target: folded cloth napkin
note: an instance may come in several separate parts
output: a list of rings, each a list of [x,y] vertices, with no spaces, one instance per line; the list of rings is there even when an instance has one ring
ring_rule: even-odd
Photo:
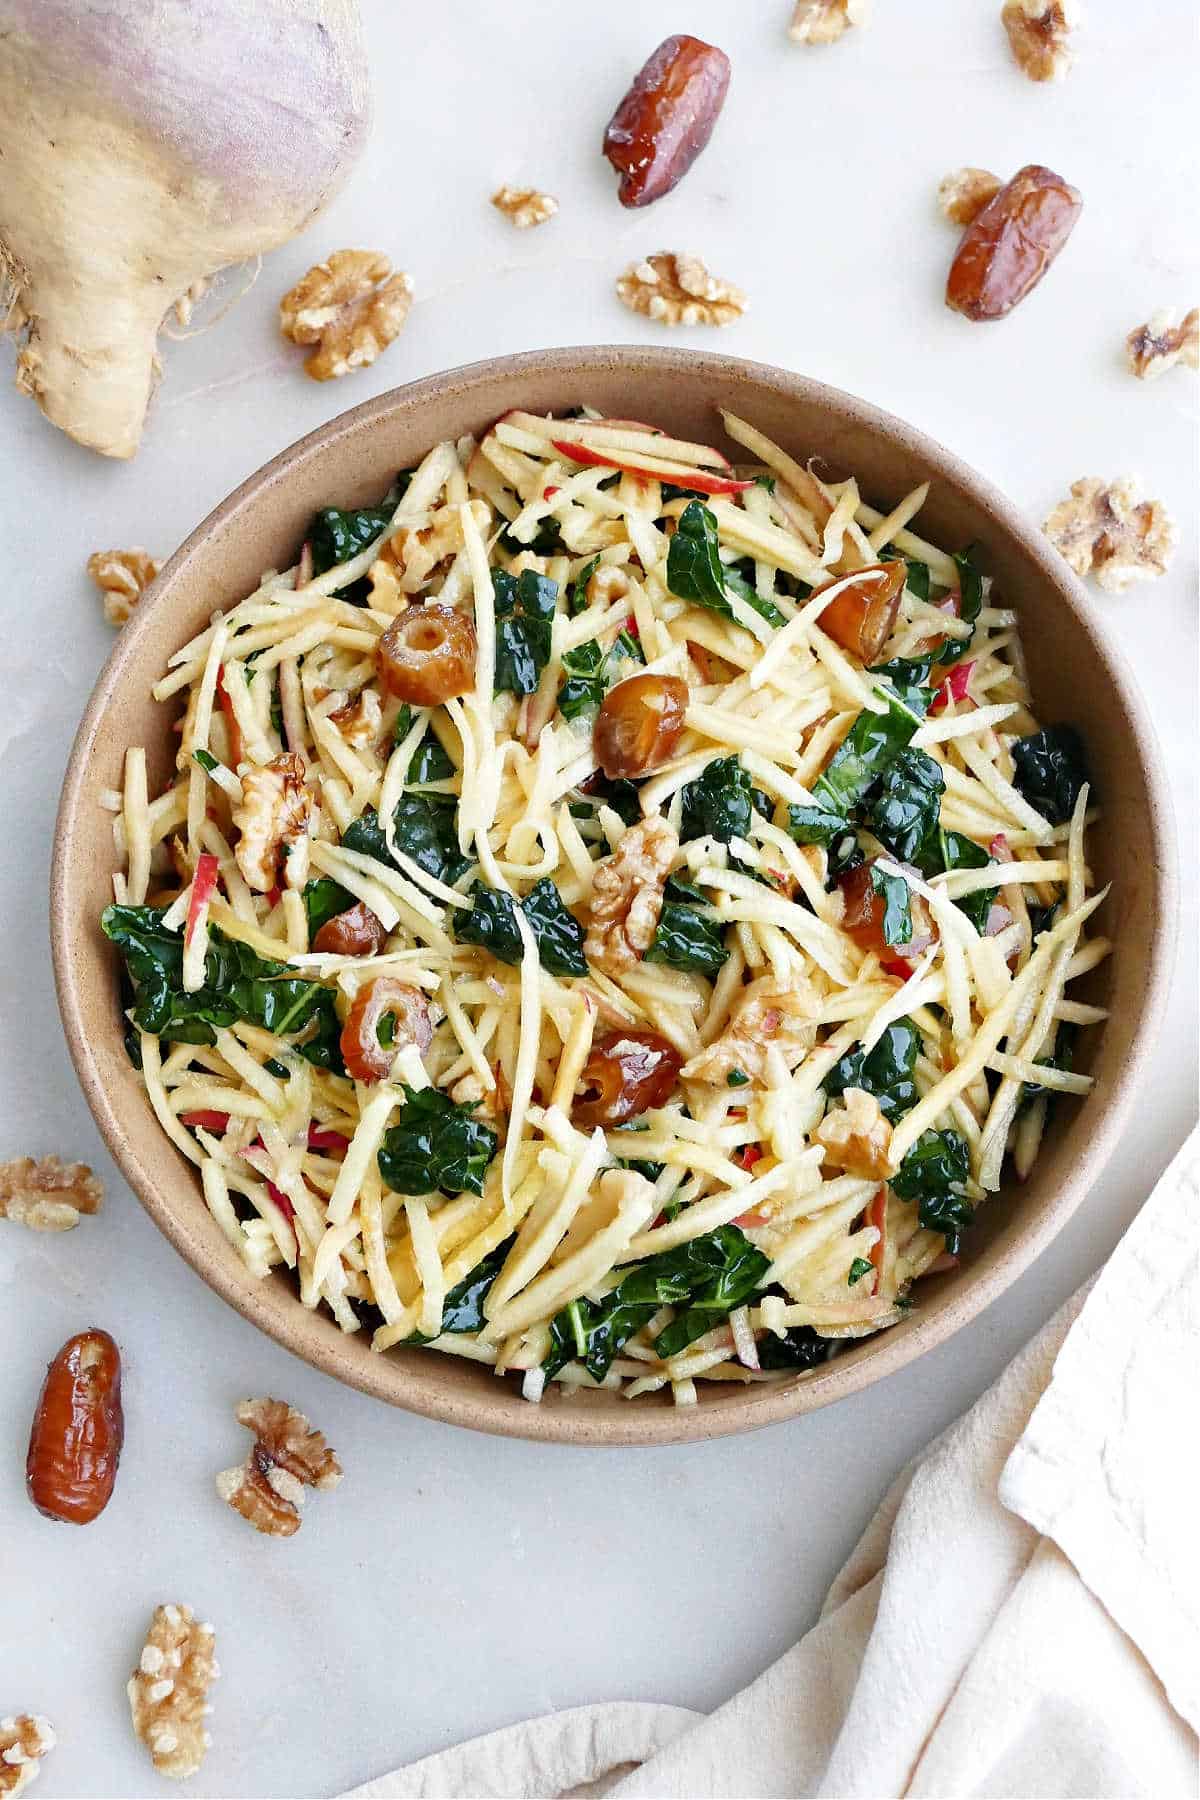
[[[373,1800],[463,1800],[495,1796],[861,1796],[1194,1797],[1200,1708],[1200,1559],[1195,1512],[1200,1483],[1196,1391],[1200,1360],[1200,1128],[1176,1158],[1100,1276],[1061,1310],[972,1409],[899,1476],[829,1593],[816,1626],[763,1676],[708,1718],[666,1705],[599,1705],[541,1717],[407,1766],[354,1791]]]

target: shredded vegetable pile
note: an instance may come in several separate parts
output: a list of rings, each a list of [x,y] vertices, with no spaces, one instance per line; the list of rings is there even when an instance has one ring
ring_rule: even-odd
[[[1084,930],[1101,901],[1085,861],[1090,795],[1081,741],[1069,725],[1041,729],[1031,710],[1015,623],[970,547],[951,555],[913,532],[927,486],[881,516],[848,480],[826,481],[736,417],[723,426],[746,460],[585,410],[567,419],[508,413],[479,440],[440,443],[373,508],[318,513],[294,569],[273,573],[178,651],[154,695],[182,712],[173,785],[151,798],[143,749],[126,752],[123,789],[107,793],[121,869],[102,925],[122,954],[129,1049],[164,1132],[198,1169],[211,1216],[255,1276],[293,1269],[301,1301],[386,1349],[413,1344],[487,1363],[538,1401],[547,1382],[696,1401],[696,1382],[781,1380],[905,1316],[920,1276],[951,1264],[981,1202],[1034,1162],[1052,1100],[1090,1087],[1072,1068],[1072,1036],[1106,1016],[1066,992],[1110,947]]]

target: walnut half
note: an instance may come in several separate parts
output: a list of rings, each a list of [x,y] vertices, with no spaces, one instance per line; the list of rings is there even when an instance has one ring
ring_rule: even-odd
[[[792,41],[817,45],[832,43],[841,37],[848,28],[866,24],[870,0],[796,0],[788,35]]]
[[[41,1715],[23,1715],[0,1717],[0,1796],[7,1800],[23,1792],[37,1777],[40,1771],[40,1760],[55,1746],[56,1737],[50,1722]]]
[[[1015,58],[1022,71],[1033,81],[1044,82],[1063,79],[1074,60],[1068,39],[1082,16],[1078,0],[1006,0],[1000,15]]]
[[[134,547],[127,550],[114,549],[94,552],[87,560],[87,572],[103,596],[105,616],[110,624],[118,628],[126,622],[146,589],[159,573],[159,564],[144,548]]]
[[[306,1417],[282,1401],[265,1398],[241,1401],[235,1416],[254,1434],[255,1441],[243,1465],[219,1473],[215,1481],[220,1497],[259,1531],[267,1535],[292,1536],[299,1528],[306,1487],[329,1489],[341,1481],[343,1470],[321,1433],[311,1428]]]
[[[214,1654],[215,1638],[213,1626],[195,1621],[191,1607],[169,1604],[156,1607],[138,1664],[127,1685],[134,1733],[146,1746],[158,1772],[172,1779],[185,1779],[198,1771],[211,1740],[204,1721],[213,1711],[207,1700],[208,1689],[220,1673]]]
[[[392,275],[390,259],[380,253],[343,249],[311,268],[280,302],[280,327],[283,335],[295,344],[318,346],[305,362],[305,371],[313,380],[337,379],[358,368],[369,366],[400,332],[411,306],[414,287],[411,276],[403,272]]]
[[[305,783],[306,767],[297,752],[285,752],[265,765],[247,768],[242,776],[242,795],[232,810],[232,822],[239,835],[234,857],[248,886],[258,892],[269,893],[276,883],[281,855],[284,862],[284,880],[289,888],[301,890],[307,881],[309,862],[309,826],[313,809],[312,796]]]
[[[588,961],[609,974],[618,975],[635,966],[652,943],[662,909],[664,886],[678,848],[678,836],[665,818],[654,815],[627,829],[613,854],[595,866],[584,950]]]
[[[34,1230],[47,1231],[65,1231],[77,1225],[81,1216],[97,1214],[103,1202],[103,1186],[88,1166],[81,1163],[65,1164],[54,1154],[35,1160],[28,1157],[17,1158],[0,1165],[0,1215]]]
[[[1110,482],[1088,477],[1071,484],[1070,497],[1054,508],[1043,524],[1046,534],[1076,574],[1083,578],[1091,574],[1102,589],[1122,594],[1132,583],[1165,575],[1177,538],[1177,528],[1158,501],[1138,499],[1138,482],[1130,476]]]
[[[685,325],[725,326],[734,322],[746,312],[747,298],[742,290],[710,274],[700,259],[692,255],[660,252],[632,265],[617,279],[616,290],[619,299],[631,310],[668,326]]]
[[[1126,344],[1129,366],[1138,379],[1155,379],[1171,367],[1178,365],[1200,369],[1200,310],[1192,308],[1178,324],[1171,309],[1158,311],[1127,335]]]

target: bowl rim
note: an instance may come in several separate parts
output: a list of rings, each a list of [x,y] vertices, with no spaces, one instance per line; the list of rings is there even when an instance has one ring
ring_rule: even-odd
[[[624,1407],[590,1411],[490,1404],[485,1394],[433,1391],[406,1364],[386,1356],[347,1358],[342,1339],[301,1345],[304,1309],[274,1317],[257,1304],[254,1287],[200,1255],[133,1151],[86,1034],[74,955],[89,921],[73,919],[68,904],[70,853],[94,734],[176,572],[293,464],[401,408],[409,411],[453,388],[460,393],[502,379],[514,384],[532,374],[586,375],[588,369],[665,372],[682,379],[731,371],[904,446],[993,519],[998,532],[1017,542],[1088,634],[1108,675],[1123,691],[1146,784],[1154,852],[1152,913],[1157,923],[1148,954],[1141,1017],[1153,1019],[1166,993],[1175,957],[1179,909],[1177,822],[1158,737],[1132,669],[1087,592],[1046,538],[998,488],[934,439],[873,403],[805,376],[759,361],[666,346],[605,344],[571,346],[487,358],[419,378],[339,413],[272,457],[213,508],[164,565],[151,593],[124,627],[100,672],[72,743],[55,823],[49,894],[49,927],[56,994],[68,1048],[81,1088],[106,1146],[153,1222],[217,1295],[295,1355],[347,1385],[418,1415],[492,1434],[538,1441],[619,1447],[693,1442],[758,1429],[847,1397],[899,1370],[970,1323],[1020,1277],[1066,1224],[1101,1171],[1130,1113],[1151,1045],[1144,1031],[1136,1041],[1074,1166],[1037,1220],[1024,1230],[936,1316],[914,1318],[903,1331],[882,1334],[870,1359],[835,1360],[795,1381],[757,1387],[752,1408],[743,1389],[695,1408]]]

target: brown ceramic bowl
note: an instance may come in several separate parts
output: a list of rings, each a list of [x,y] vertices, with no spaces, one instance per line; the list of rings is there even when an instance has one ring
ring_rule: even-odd
[[[155,1223],[219,1295],[293,1352],[357,1388],[421,1414],[494,1433],[597,1445],[660,1444],[750,1430],[842,1398],[900,1367],[960,1329],[1012,1283],[1060,1230],[1095,1180],[1128,1114],[1167,982],[1174,938],[1176,883],[1171,807],[1153,731],[1129,669],[1103,634],[1084,591],[1046,542],[999,493],[927,437],[859,400],[775,368],[671,349],[607,346],[505,357],[418,381],[341,415],[275,459],[220,505],[177,552],[118,640],[83,718],[67,771],[58,819],[52,877],[51,926],[57,989],[67,1039],[83,1089],[108,1146]],[[865,496],[885,509],[927,476],[934,482],[921,527],[935,541],[955,548],[977,538],[1005,603],[1018,609],[1036,706],[1043,720],[1074,720],[1087,741],[1105,822],[1091,843],[1096,881],[1113,883],[1101,920],[1118,952],[1088,979],[1088,995],[1112,1011],[1105,1029],[1086,1033],[1079,1061],[1096,1080],[1085,1103],[1060,1102],[1031,1180],[1009,1186],[982,1211],[959,1268],[921,1283],[921,1304],[901,1326],[849,1347],[823,1368],[776,1385],[714,1386],[694,1408],[677,1409],[657,1395],[631,1403],[603,1392],[568,1396],[550,1389],[539,1407],[477,1365],[412,1349],[374,1355],[364,1334],[346,1337],[329,1318],[304,1310],[289,1278],[253,1281],[208,1214],[194,1172],[161,1133],[123,1048],[115,955],[98,928],[115,864],[109,816],[98,803],[101,789],[119,785],[126,745],[147,746],[152,792],[173,760],[172,711],[149,697],[170,653],[202,626],[215,605],[233,601],[255,585],[262,568],[289,566],[315,508],[370,503],[435,441],[478,431],[506,409],[561,410],[583,401],[614,415],[647,417],[683,437],[719,442],[718,403],[752,421],[799,457],[821,456],[835,473],[855,472]]]

